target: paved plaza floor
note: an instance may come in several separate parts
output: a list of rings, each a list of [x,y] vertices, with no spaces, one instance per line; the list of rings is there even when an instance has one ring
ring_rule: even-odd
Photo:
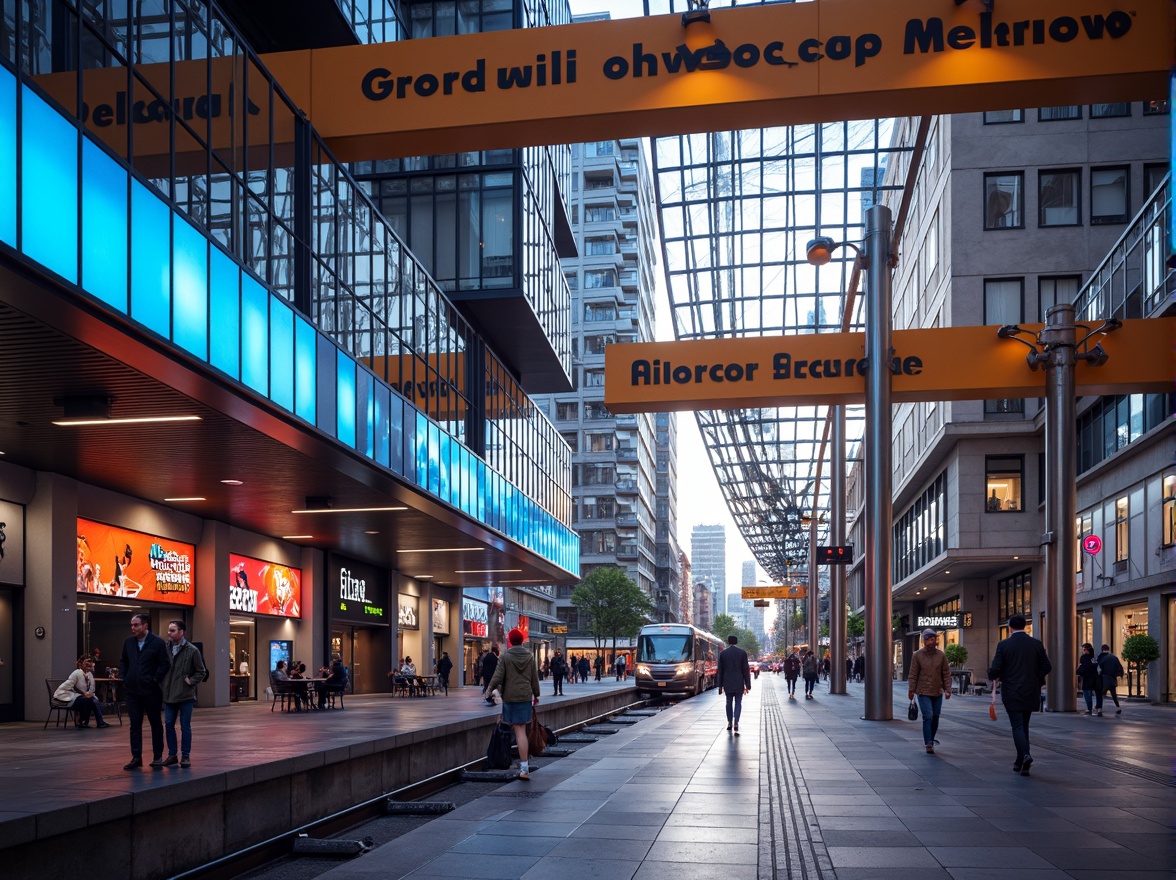
[[[956,696],[946,703],[935,755],[924,753],[920,723],[905,721],[905,685],[895,685],[895,722],[862,722],[863,685],[851,683],[848,695],[832,697],[821,682],[815,699],[788,701],[784,678],[762,674],[744,703],[740,737],[726,731],[723,701],[715,692],[687,701],[578,750],[572,757],[542,760],[528,782],[517,781],[325,874],[331,880],[375,878],[522,878],[526,880],[768,880],[774,878],[1014,880],[1172,880],[1174,865],[1173,709],[1126,702],[1123,714],[1096,718],[1072,714],[1033,715],[1033,774],[1025,778],[1011,771],[1014,752],[1004,711],[991,722],[986,697]]]

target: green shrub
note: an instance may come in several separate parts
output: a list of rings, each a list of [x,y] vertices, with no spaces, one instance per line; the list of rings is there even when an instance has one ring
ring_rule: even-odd
[[[961,644],[948,644],[943,650],[948,660],[950,666],[955,667],[962,667],[967,660],[968,656],[968,650]]]

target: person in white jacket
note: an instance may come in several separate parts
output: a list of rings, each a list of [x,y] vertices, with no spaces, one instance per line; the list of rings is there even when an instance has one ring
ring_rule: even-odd
[[[91,714],[95,715],[96,727],[105,728],[109,726],[103,719],[96,695],[92,657],[84,656],[77,659],[77,668],[70,675],[56,690],[52,698],[55,703],[68,706],[76,712],[77,721],[76,725],[79,729],[91,727],[89,722]]]

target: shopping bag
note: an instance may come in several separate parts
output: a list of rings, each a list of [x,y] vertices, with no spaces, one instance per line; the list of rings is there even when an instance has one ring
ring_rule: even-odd
[[[487,767],[491,769],[508,769],[512,762],[512,747],[514,743],[513,728],[509,725],[502,723],[500,718],[496,723],[490,739],[486,754]]]
[[[909,704],[907,716],[909,721],[918,721],[919,713],[918,707],[915,700],[912,699]]]
[[[996,697],[996,683],[995,680],[992,684],[992,696],[989,708],[989,716],[991,720],[997,720],[997,714],[995,705]]]
[[[537,718],[537,714],[533,713],[531,721],[527,724],[528,746],[528,751],[531,756],[540,756],[546,747],[547,742],[543,727]]]
[[[545,737],[546,746],[551,746],[558,743],[558,737],[554,731],[549,727],[543,724],[543,729]]]

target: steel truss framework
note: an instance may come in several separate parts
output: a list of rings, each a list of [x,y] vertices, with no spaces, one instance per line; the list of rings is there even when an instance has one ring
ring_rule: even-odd
[[[831,263],[819,269],[807,264],[804,245],[818,234],[857,244],[864,236],[864,210],[882,199],[884,171],[890,163],[892,120],[869,120],[663,137],[653,141],[656,196],[661,212],[665,270],[676,339],[839,332],[855,253],[849,248],[838,249]],[[826,539],[829,513],[828,464],[819,466],[827,406],[703,411],[695,414],[715,473],[734,520],[758,562],[772,578],[787,578],[790,567],[807,565],[810,537],[809,516],[818,517],[817,541]],[[864,422],[861,406],[847,409],[848,458],[857,459]],[[684,0],[654,5],[646,0],[646,14],[686,11]],[[861,330],[863,298],[858,296],[848,328]]]

